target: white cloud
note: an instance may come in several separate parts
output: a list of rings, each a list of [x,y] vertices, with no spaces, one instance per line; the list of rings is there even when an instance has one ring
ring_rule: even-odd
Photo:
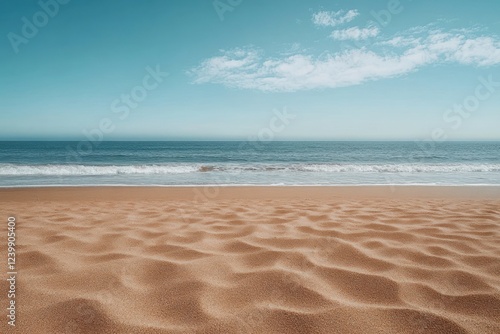
[[[355,85],[368,81],[404,75],[427,65],[451,62],[467,65],[486,66],[500,64],[500,42],[492,37],[467,37],[462,34],[443,33],[439,31],[432,31],[427,36],[415,37],[406,37],[396,49],[391,47],[399,42],[394,38],[386,41],[391,50],[387,51],[374,51],[367,48],[355,49],[334,53],[328,52],[319,57],[302,53],[276,58],[265,58],[262,53],[254,49],[237,49],[230,51],[222,51],[222,55],[207,59],[189,72],[195,77],[195,83],[211,83],[222,84],[229,87],[245,89],[255,89],[265,91],[293,91],[323,88],[332,88]]]
[[[228,60],[227,55],[216,57],[204,62],[201,66],[192,71],[197,76],[195,83],[202,83],[210,82],[223,84],[230,87],[256,89],[267,91],[293,91],[318,88],[331,88],[354,85],[369,80],[406,73],[429,61],[422,51],[413,50],[399,57],[392,56],[382,56],[368,50],[351,50],[344,53],[329,55],[322,59],[316,59],[309,55],[296,55],[281,59],[269,59],[255,58],[252,50],[243,59],[253,58],[253,70],[248,70],[249,66],[228,70],[220,70],[220,63]],[[212,64],[217,64],[216,68]]]
[[[378,27],[372,27],[364,28],[354,27],[350,28],[341,30],[334,30],[330,36],[334,39],[339,40],[363,40],[371,37],[375,37],[380,33]]]
[[[487,66],[500,63],[500,43],[489,37],[480,37],[480,38],[464,40],[459,49],[450,56],[450,59],[463,64],[476,64],[480,66]]]
[[[415,46],[420,44],[420,38],[416,37],[408,37],[398,36],[390,39],[379,42],[377,44],[382,45],[394,47],[400,47]]]
[[[334,26],[349,22],[359,15],[359,12],[356,10],[350,10],[346,12],[342,10],[337,12],[329,11],[331,12],[325,11],[321,11],[313,14],[312,20],[315,25],[322,26]]]

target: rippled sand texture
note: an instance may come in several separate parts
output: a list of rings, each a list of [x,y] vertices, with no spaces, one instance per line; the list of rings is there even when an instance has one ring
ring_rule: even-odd
[[[196,203],[188,201],[106,201],[1,203],[1,213],[16,213],[18,222],[18,333],[378,333],[500,333],[500,200],[362,199],[341,199],[309,200],[300,198],[293,200],[255,200],[227,199]],[[7,283],[2,279],[1,290],[7,291]],[[2,328],[7,324],[3,315]]]

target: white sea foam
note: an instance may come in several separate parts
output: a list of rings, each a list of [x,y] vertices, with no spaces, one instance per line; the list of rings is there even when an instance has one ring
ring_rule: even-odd
[[[428,164],[381,164],[369,165],[361,164],[359,165],[349,164],[347,165],[305,165],[298,168],[300,170],[314,172],[328,172],[332,173],[347,172],[397,173],[435,173],[444,172],[448,173],[453,172],[500,172],[500,164],[480,164],[476,165],[468,164],[436,164],[432,165]]]
[[[86,175],[108,175],[131,174],[173,174],[190,173],[198,171],[198,167],[194,166],[182,166],[148,165],[102,166],[92,165],[94,166],[74,165],[0,165],[0,175],[41,175],[66,176],[77,175],[81,176]]]
[[[145,175],[168,174],[213,173],[229,172],[246,173],[259,172],[263,173],[298,172],[321,173],[461,173],[500,172],[500,164],[371,164],[269,164],[239,165],[235,164],[227,165],[204,165],[200,164],[178,165],[106,165],[102,166],[96,165],[28,165],[0,164],[0,175],[7,176],[37,175],[56,176],[86,176],[133,174]]]

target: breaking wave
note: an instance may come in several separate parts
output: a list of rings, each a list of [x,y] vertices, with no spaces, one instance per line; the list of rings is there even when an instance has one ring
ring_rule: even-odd
[[[282,172],[337,173],[439,173],[482,172],[500,172],[500,164],[261,164],[205,165],[199,164],[177,165],[170,164],[166,165],[68,165],[59,164],[43,165],[28,165],[0,164],[0,175],[6,176],[39,175],[67,176],[76,175],[80,176],[91,175],[148,174],[150,175],[159,174],[218,173],[222,172],[237,173],[266,172],[277,173]]]

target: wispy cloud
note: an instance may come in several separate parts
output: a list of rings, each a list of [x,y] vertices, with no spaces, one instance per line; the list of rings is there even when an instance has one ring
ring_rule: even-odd
[[[393,77],[406,74],[427,65],[451,62],[468,65],[485,66],[500,64],[500,42],[492,37],[480,37],[468,38],[463,35],[446,33],[435,31],[417,41],[417,36],[412,44],[407,37],[401,52],[397,55],[392,49],[388,52],[377,52],[364,48],[324,54],[320,57],[306,54],[298,54],[277,58],[266,58],[261,51],[254,49],[236,49],[228,51],[221,51],[222,55],[207,59],[190,71],[195,83],[211,83],[222,84],[228,87],[269,91],[283,91],[288,92],[321,88],[333,88],[360,84],[367,81]],[[392,43],[397,42],[392,38]]]
[[[340,30],[334,30],[330,35],[333,39],[340,40],[363,40],[372,37],[376,37],[380,32],[379,28],[375,26],[371,27],[365,28],[354,27],[346,29]]]
[[[420,38],[412,37],[408,37],[398,36],[389,39],[377,42],[377,45],[389,46],[397,48],[397,47],[401,47],[414,46],[418,45],[420,41]]]
[[[336,12],[332,11],[321,11],[313,14],[312,19],[313,23],[318,26],[331,27],[350,22],[360,14],[357,10],[353,10],[345,11],[341,10]]]

